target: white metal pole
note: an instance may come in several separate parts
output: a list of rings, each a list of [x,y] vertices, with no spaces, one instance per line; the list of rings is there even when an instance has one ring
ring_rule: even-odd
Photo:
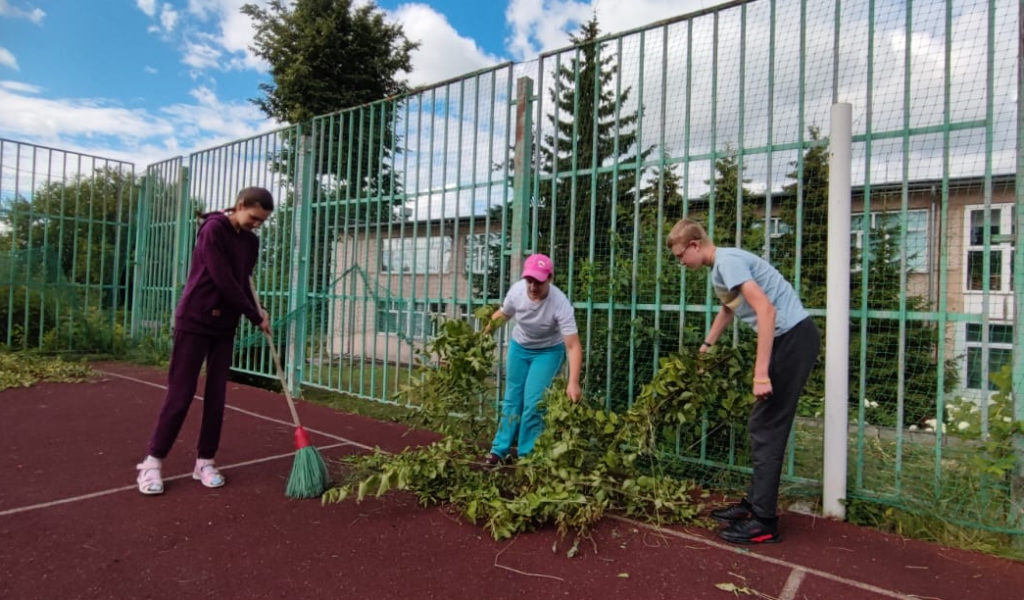
[[[851,160],[852,105],[848,103],[835,103],[831,109],[831,122],[829,170],[829,192],[825,353],[826,361],[823,478],[823,514],[827,517],[845,519],[848,431],[850,290]]]

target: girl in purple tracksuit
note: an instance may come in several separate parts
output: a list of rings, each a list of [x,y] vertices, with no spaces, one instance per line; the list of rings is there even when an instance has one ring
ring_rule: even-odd
[[[175,324],[167,393],[149,442],[148,456],[137,466],[139,491],[147,496],[164,492],[160,463],[168,455],[184,421],[197,388],[197,380],[204,360],[206,364],[206,384],[203,402],[203,413],[193,477],[207,487],[220,487],[226,482],[213,460],[219,445],[225,405],[226,386],[233,348],[235,331],[242,314],[262,330],[269,332],[270,326],[266,313],[260,309],[251,289],[250,278],[258,257],[259,239],[253,232],[268,218],[274,207],[273,197],[267,189],[251,187],[239,191],[234,208],[204,215],[198,231],[188,279],[175,313]]]

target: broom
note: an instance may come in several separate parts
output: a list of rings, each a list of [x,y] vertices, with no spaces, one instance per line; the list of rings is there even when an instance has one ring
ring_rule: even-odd
[[[296,449],[292,470],[286,488],[286,496],[290,498],[312,498],[320,496],[326,490],[328,483],[328,473],[324,462],[319,452],[311,443],[307,433],[301,425],[294,403],[287,386],[277,351],[270,333],[265,332],[277,373],[285,395],[295,428],[294,437]]]
[[[328,484],[328,473],[321,455],[311,443],[307,433],[301,424],[285,378],[277,350],[270,332],[264,332],[267,340],[276,371],[284,392],[295,428],[294,437],[296,449],[292,470],[286,488],[286,496],[290,498],[312,498],[322,495]],[[254,283],[250,277],[250,287],[254,300],[259,308],[258,297]]]

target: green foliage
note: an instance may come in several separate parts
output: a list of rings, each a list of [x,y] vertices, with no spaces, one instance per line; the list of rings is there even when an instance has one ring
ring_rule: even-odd
[[[347,478],[322,496],[325,503],[340,502],[353,497],[358,501],[396,490],[413,492],[423,504],[448,503],[469,521],[483,525],[496,540],[551,524],[563,535],[572,534],[576,537],[566,554],[576,554],[579,540],[609,511],[653,522],[687,523],[695,520],[701,509],[701,493],[693,482],[670,475],[675,463],[661,459],[679,430],[689,439],[700,439],[703,423],[711,421],[716,429],[741,422],[753,401],[747,381],[749,348],[717,348],[706,354],[671,355],[662,359],[660,369],[629,410],[621,414],[584,401],[573,403],[564,395],[564,381],[554,382],[545,397],[545,429],[530,455],[490,472],[480,462],[479,432],[461,420],[454,421],[444,407],[458,407],[456,413],[477,409],[476,400],[465,400],[482,389],[492,362],[483,358],[493,351],[492,340],[463,323],[448,322],[428,349],[429,365],[445,365],[441,369],[422,367],[422,375],[403,393],[416,400],[426,414],[424,420],[448,435],[438,442],[392,455],[381,450],[347,459]],[[493,307],[483,307],[476,316],[486,317]]]
[[[144,333],[136,338],[130,339],[123,355],[124,358],[134,363],[164,367],[168,366],[172,350],[172,337],[168,327],[164,326],[158,333]]]
[[[725,433],[728,427],[743,426],[753,402],[749,377],[752,367],[751,357],[756,356],[752,344],[735,347],[716,345],[705,353],[690,352],[670,355],[661,359],[659,369],[651,382],[644,387],[629,413],[629,418],[642,419],[635,427],[644,437],[628,441],[644,452],[671,451],[677,440],[687,448],[707,437]],[[728,448],[728,444],[708,444],[712,448]]]
[[[1013,442],[1016,435],[1024,435],[1024,422],[1014,419],[1014,405],[1012,391],[1012,368],[1008,363],[999,371],[990,375],[998,390],[987,402],[987,419],[984,429],[982,421],[982,408],[978,402],[961,398],[950,402],[947,408],[947,432],[969,440],[980,440],[980,451],[970,454],[973,468],[978,472],[1001,479],[1009,477],[1017,466],[1017,458]]]
[[[496,342],[485,328],[478,331],[467,321],[450,319],[439,323],[437,335],[427,343],[420,357],[420,365],[408,383],[402,386],[396,394],[396,399],[420,409],[413,418],[414,423],[446,435],[481,441],[494,433],[491,407],[493,371]],[[494,305],[477,308],[477,318],[489,322],[490,315],[497,309]]]
[[[743,186],[751,180],[743,179],[736,150],[728,145],[723,155],[715,161],[715,177],[714,181],[704,180],[712,189],[695,202],[696,206],[691,207],[689,217],[705,224],[709,234],[716,244],[725,247],[738,247],[757,252],[763,247],[763,233],[753,226],[759,220],[755,211],[758,207],[754,195]]]
[[[125,330],[117,313],[110,313],[91,306],[87,311],[66,317],[54,328],[44,335],[41,347],[44,352],[54,352],[64,350],[70,350],[81,353],[100,354],[119,356],[124,355],[129,345]]]
[[[396,76],[411,69],[411,53],[419,45],[406,39],[401,25],[385,21],[386,14],[373,3],[357,3],[352,0],[299,0],[294,3],[272,0],[264,8],[255,4],[244,5],[241,11],[252,19],[256,32],[252,47],[254,53],[269,63],[274,82],[259,85],[264,97],[252,100],[268,116],[288,123],[300,123],[325,114],[394,96],[406,91],[406,84]]]
[[[135,183],[132,173],[113,168],[100,168],[88,176],[44,183],[34,190],[31,199],[14,197],[0,216],[0,299],[0,342],[23,348],[36,347],[45,333],[80,318],[85,307],[101,307],[110,313],[123,307],[133,248],[128,232],[128,217],[135,213]]]
[[[78,382],[86,380],[93,373],[86,363],[68,362],[63,360],[59,357],[48,357],[33,353],[15,353],[0,349],[0,391],[11,388],[22,387],[28,387],[40,381],[55,382]]]

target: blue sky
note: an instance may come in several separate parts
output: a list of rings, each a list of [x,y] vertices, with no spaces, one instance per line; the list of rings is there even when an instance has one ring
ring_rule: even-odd
[[[277,127],[248,101],[259,94],[258,84],[269,81],[266,65],[247,50],[253,34],[250,21],[238,11],[244,0],[0,0],[0,137],[126,160],[140,166]],[[596,12],[604,30],[622,30],[713,5],[714,0],[588,0],[433,0],[426,2],[378,1],[391,20],[402,24],[408,37],[421,43],[407,78],[414,85],[428,84],[507,60],[528,61],[544,51],[568,45],[568,35]]]

